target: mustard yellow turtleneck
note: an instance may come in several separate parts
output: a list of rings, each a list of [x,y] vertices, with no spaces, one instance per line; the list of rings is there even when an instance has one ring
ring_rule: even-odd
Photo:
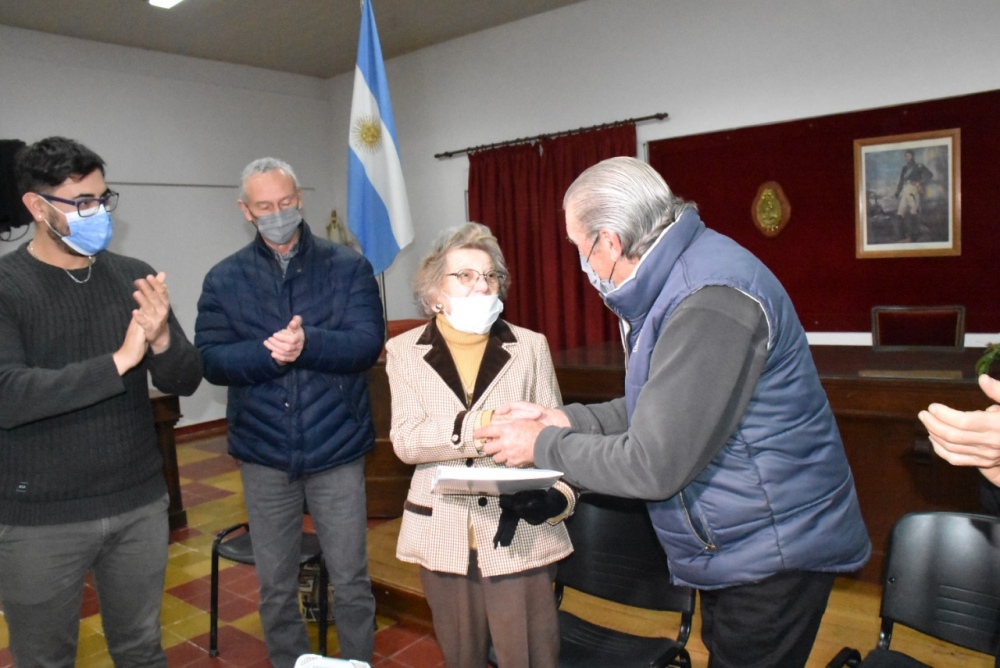
[[[471,399],[474,392],[476,380],[490,334],[471,334],[454,329],[443,312],[436,315],[436,324],[447,345],[457,369],[463,386],[467,406],[471,405]],[[480,412],[476,427],[489,425],[493,410]],[[470,517],[469,533],[470,549],[477,550],[477,545]]]
[[[436,324],[448,347],[458,371],[466,396],[466,405],[470,404],[480,366],[486,347],[489,334],[472,334],[460,331],[451,326],[447,318],[442,312],[436,316]]]

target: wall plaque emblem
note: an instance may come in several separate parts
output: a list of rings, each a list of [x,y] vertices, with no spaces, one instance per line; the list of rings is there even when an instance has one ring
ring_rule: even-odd
[[[761,233],[767,237],[775,237],[782,231],[789,221],[791,212],[790,204],[780,185],[774,181],[768,181],[761,184],[751,206],[751,213],[754,224]]]

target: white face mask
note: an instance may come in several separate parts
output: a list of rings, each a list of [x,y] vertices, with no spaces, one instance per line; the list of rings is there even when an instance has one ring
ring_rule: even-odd
[[[472,334],[487,334],[504,307],[497,294],[478,294],[465,297],[448,297],[452,312],[445,311],[445,316],[452,327],[459,331]]]

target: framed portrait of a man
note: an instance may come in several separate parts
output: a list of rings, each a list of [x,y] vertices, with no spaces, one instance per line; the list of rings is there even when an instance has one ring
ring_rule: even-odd
[[[854,140],[856,214],[856,257],[863,258],[961,255],[960,220],[960,129],[951,129]]]

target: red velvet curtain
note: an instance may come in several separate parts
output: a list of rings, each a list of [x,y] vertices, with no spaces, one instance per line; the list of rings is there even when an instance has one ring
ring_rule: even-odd
[[[635,125],[630,123],[610,128],[542,140],[537,143],[508,146],[470,154],[469,199],[470,218],[489,227],[497,237],[511,273],[512,283],[505,305],[503,317],[511,322],[545,334],[552,350],[564,350],[618,339],[617,319],[606,307],[581,270],[577,249],[567,240],[562,202],[565,191],[577,176],[588,167],[604,159],[617,156],[634,156],[636,152]]]

